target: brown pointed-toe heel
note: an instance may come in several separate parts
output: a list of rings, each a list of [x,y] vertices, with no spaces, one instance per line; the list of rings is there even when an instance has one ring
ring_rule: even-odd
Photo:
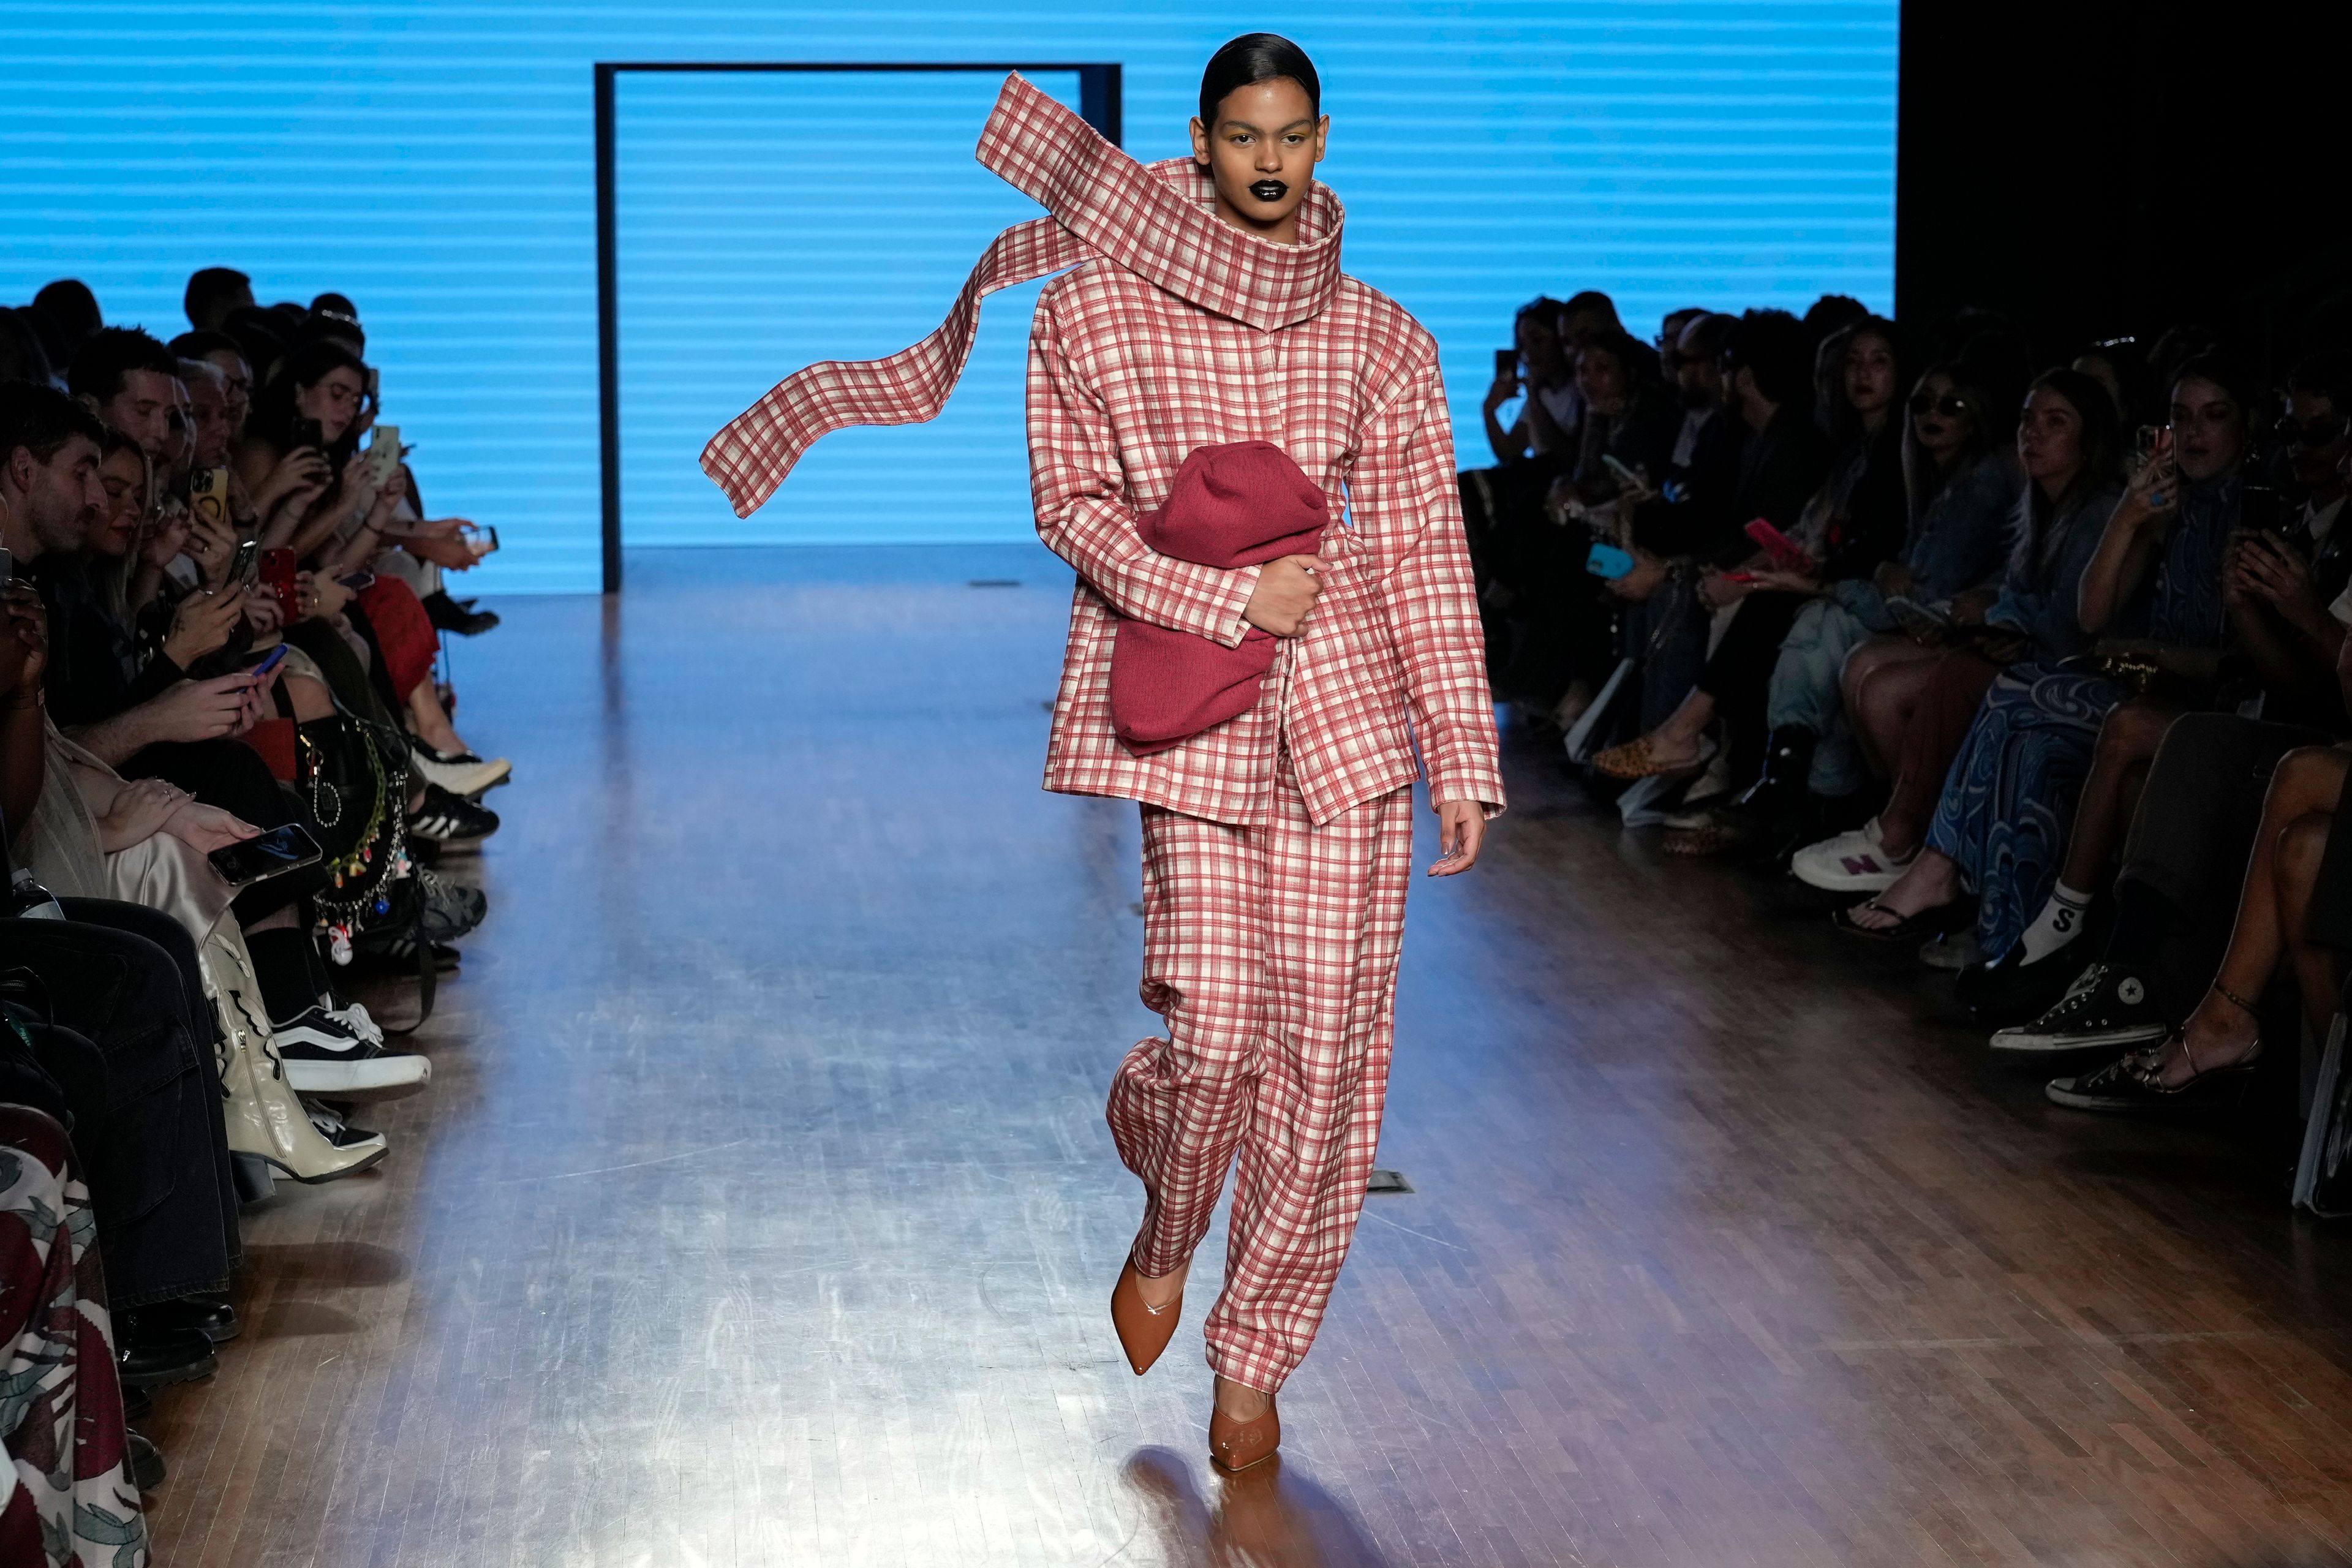
[[[1112,1321],[1123,1349],[1136,1375],[1142,1375],[1156,1362],[1171,1340],[1181,1318],[1181,1296],[1155,1310],[1143,1300],[1137,1282],[1139,1277],[1131,1261],[1124,1266],[1114,1289],[1110,1303]]]
[[[1219,1468],[1230,1473],[1246,1470],[1275,1456],[1280,1441],[1280,1427],[1277,1412],[1271,1401],[1264,1415],[1249,1422],[1235,1421],[1213,1405],[1209,1433],[1210,1457]]]

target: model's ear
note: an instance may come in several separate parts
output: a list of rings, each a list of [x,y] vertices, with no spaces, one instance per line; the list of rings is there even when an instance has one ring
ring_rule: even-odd
[[[1317,124],[1314,144],[1314,162],[1318,163],[1325,160],[1330,120],[1327,113],[1319,118]]]
[[[1208,132],[1202,120],[1195,116],[1190,121],[1190,134],[1196,163],[1204,169],[1210,166]]]

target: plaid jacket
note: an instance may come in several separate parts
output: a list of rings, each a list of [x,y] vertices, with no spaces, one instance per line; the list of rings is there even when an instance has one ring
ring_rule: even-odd
[[[1412,781],[1417,735],[1434,797],[1503,805],[1493,713],[1454,478],[1451,428],[1432,338],[1400,305],[1339,271],[1342,206],[1318,182],[1301,210],[1301,244],[1276,246],[1216,219],[1207,175],[1186,158],[1139,165],[1017,75],[1009,79],[979,146],[979,159],[1053,214],[1006,231],[989,247],[940,330],[899,355],[865,363],[820,363],[789,378],[711,441],[702,463],[745,516],[772,494],[800,453],[825,431],[853,423],[905,423],[934,416],[960,375],[983,296],[996,288],[1076,266],[1045,290],[1034,323],[1028,392],[1033,491],[1040,537],[1078,573],[1045,780],[1051,790],[1134,798],[1215,821],[1255,826],[1268,820],[1277,745],[1286,745],[1309,812],[1318,822]],[[1134,520],[1162,504],[1185,456],[1197,446],[1248,439],[1280,444],[1330,498],[1324,586],[1302,637],[1286,641],[1258,708],[1170,750],[1138,759],[1114,738],[1108,679],[1117,619],[1123,615],[1235,645],[1257,573],[1186,563],[1144,547]]]

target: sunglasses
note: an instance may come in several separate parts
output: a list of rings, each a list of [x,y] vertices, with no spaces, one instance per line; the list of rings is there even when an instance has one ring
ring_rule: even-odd
[[[1956,394],[1947,394],[1938,398],[1923,392],[1913,395],[1906,405],[1912,416],[1920,416],[1934,413],[1948,417],[1956,417],[1972,411],[1972,405],[1965,398]]]
[[[2352,416],[2339,416],[2305,425],[2290,418],[2281,418],[2273,429],[2276,437],[2284,445],[2318,447],[2332,445],[2344,437],[2352,426]]]

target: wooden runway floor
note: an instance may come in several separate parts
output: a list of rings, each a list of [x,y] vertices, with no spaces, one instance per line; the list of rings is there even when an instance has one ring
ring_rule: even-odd
[[[433,1089],[373,1117],[395,1141],[378,1173],[281,1196],[249,1215],[245,1333],[211,1383],[164,1392],[151,1423],[174,1469],[153,1510],[166,1568],[945,1564],[2239,1564],[2338,1562],[2352,1542],[2352,1368],[2346,1235],[2287,1217],[2273,1170],[2210,1129],[2100,1121],[2052,1109],[1903,967],[1859,963],[1820,921],[1780,921],[1738,873],[1661,861],[1521,747],[1510,758],[1516,804],[1475,876],[1413,889],[1384,1164],[1415,1191],[1372,1199],[1318,1351],[1286,1393],[1280,1474],[1224,1484],[1206,1466],[1199,1296],[1170,1356],[1143,1381],[1122,1364],[1103,1306],[1139,1208],[1100,1118],[1111,1066],[1154,1022],[1135,1001],[1139,941],[1134,808],[1037,790],[1069,577],[1035,549],[674,552],[636,558],[627,597],[504,602],[505,626],[457,650],[464,732],[518,763],[478,877],[494,906],[427,1032]]]

